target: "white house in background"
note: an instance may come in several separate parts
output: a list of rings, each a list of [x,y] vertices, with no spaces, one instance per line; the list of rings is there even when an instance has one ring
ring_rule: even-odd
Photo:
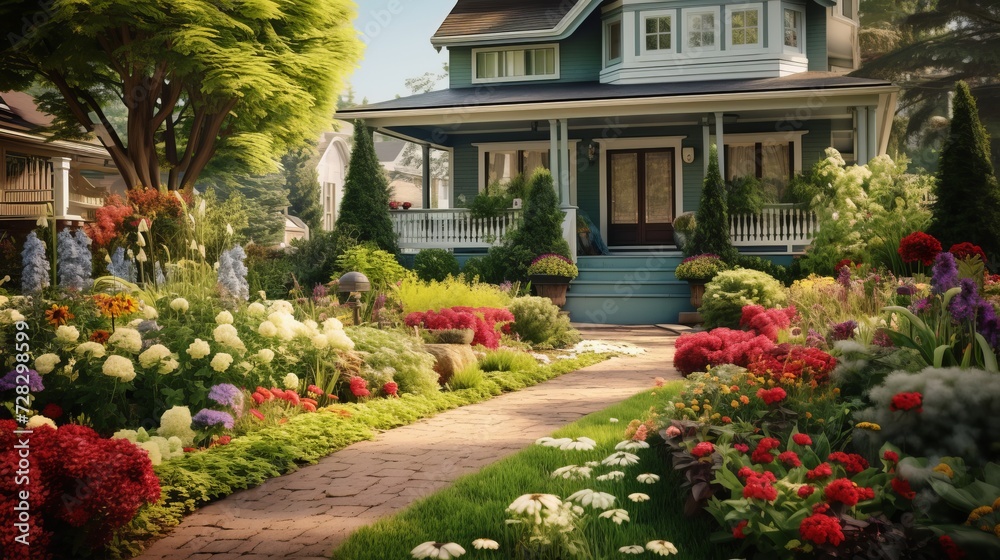
[[[338,130],[324,133],[318,144],[316,167],[321,188],[321,202],[323,209],[322,228],[328,231],[333,229],[336,221],[350,159],[354,129],[347,121],[336,121]],[[397,140],[375,141],[376,155],[389,177],[395,177],[390,184],[393,189],[393,201],[410,202],[413,208],[423,208],[422,180],[423,176],[420,153],[416,153],[413,159],[415,166],[404,164],[407,142]],[[451,198],[448,178],[431,178],[431,200],[435,208],[449,208]],[[446,157],[443,152],[434,152],[432,159]]]

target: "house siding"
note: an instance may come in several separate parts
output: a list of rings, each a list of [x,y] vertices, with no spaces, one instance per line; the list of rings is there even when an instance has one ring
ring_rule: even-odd
[[[827,48],[827,35],[826,30],[828,9],[814,2],[806,2],[806,52],[809,62],[808,71],[829,71],[829,66]]]

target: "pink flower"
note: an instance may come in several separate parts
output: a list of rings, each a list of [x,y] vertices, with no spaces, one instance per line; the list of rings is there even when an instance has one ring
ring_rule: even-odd
[[[710,442],[704,441],[699,443],[693,448],[691,452],[695,457],[702,458],[711,455],[714,451],[714,445]]]
[[[370,396],[370,392],[367,387],[367,381],[361,377],[355,376],[350,379],[350,390],[355,397],[366,397]]]
[[[668,438],[673,438],[681,436],[681,431],[678,427],[671,425],[666,430],[666,434]]]

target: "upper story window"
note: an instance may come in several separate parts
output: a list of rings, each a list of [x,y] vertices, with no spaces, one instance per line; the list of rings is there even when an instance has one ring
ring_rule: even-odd
[[[761,45],[761,27],[760,8],[756,7],[739,7],[729,11],[729,45],[737,48],[746,47],[757,47]]]
[[[695,10],[685,10],[685,43],[686,49],[697,50],[715,50],[717,46],[717,40],[719,24],[717,10]]]
[[[798,52],[802,52],[804,44],[803,37],[803,27],[804,13],[796,9],[785,8],[783,11],[783,26],[784,46],[786,51]]]
[[[551,79],[559,78],[558,45],[553,44],[528,47],[473,49],[473,83]]]
[[[672,40],[673,36],[673,15],[659,15],[645,18],[645,51],[665,51],[672,50],[673,46]]]
[[[604,33],[605,43],[605,66],[621,62],[622,58],[623,45],[622,26],[622,19],[619,17],[605,23]]]
[[[841,0],[838,5],[834,10],[844,17],[848,19],[854,19],[855,15],[854,0]]]

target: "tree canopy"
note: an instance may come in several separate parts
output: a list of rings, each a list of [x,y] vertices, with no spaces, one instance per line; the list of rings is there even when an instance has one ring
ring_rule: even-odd
[[[248,174],[274,171],[277,157],[318,134],[329,125],[344,76],[356,65],[362,47],[353,28],[354,4],[346,0],[297,0],[293,2],[200,0],[54,0],[50,2],[10,1],[0,4],[0,31],[6,39],[0,53],[0,88],[22,90],[34,85],[44,88],[39,106],[56,117],[51,131],[60,138],[96,137],[106,147],[129,188],[141,185],[173,189],[191,187],[212,157],[230,158]],[[124,127],[109,117],[117,104],[128,114]]]

